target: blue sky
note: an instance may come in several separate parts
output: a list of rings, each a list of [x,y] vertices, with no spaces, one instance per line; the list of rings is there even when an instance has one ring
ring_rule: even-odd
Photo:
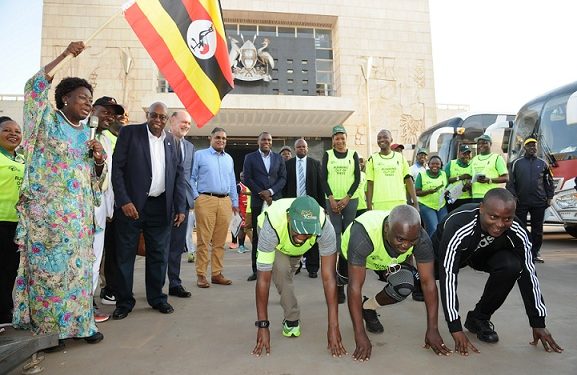
[[[573,0],[526,1],[518,0],[487,0],[481,1],[447,0],[429,0],[431,19],[436,98],[438,104],[469,104],[472,110],[488,111],[496,110],[514,113],[526,102],[551,89],[577,80],[575,37],[574,25],[577,12],[577,2]],[[42,0],[0,0],[0,32],[4,56],[0,61],[0,94],[22,94],[24,82],[39,68],[42,15]],[[227,0],[221,0],[225,6]]]

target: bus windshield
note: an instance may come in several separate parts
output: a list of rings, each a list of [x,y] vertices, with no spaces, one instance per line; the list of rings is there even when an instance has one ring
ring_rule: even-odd
[[[523,152],[523,141],[530,136],[537,137],[540,142],[540,153],[545,155],[545,159],[559,161],[573,159],[577,158],[577,124],[567,124],[567,102],[571,94],[569,93],[561,96],[554,97],[545,102],[541,101],[532,104],[520,110],[515,121],[515,125],[512,138],[512,143],[509,150],[510,154],[510,159],[522,156]]]
[[[567,102],[570,95],[569,94],[552,99],[546,103],[542,114],[539,134],[542,138],[542,146],[545,152],[553,155],[557,161],[573,159],[577,156],[577,124],[567,124]]]

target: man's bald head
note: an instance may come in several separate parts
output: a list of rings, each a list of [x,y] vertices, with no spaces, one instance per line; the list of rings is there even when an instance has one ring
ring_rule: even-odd
[[[421,234],[421,219],[419,213],[414,207],[407,205],[401,205],[394,208],[390,213],[384,228],[387,240],[397,251],[405,252],[414,245],[418,241]]]

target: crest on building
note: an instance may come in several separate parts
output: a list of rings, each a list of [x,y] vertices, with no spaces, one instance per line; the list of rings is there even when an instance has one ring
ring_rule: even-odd
[[[265,37],[261,44],[261,47],[257,49],[254,43],[256,39],[256,34],[252,40],[244,40],[244,37],[241,35],[243,43],[239,48],[239,41],[231,37],[231,49],[229,53],[230,63],[234,78],[245,81],[254,81],[263,80],[268,83],[271,79],[270,71],[274,68],[274,60],[270,53],[265,51],[270,44],[270,40]]]

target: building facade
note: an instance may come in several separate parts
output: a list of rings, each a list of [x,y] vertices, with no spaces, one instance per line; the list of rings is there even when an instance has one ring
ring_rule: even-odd
[[[348,131],[349,147],[364,155],[377,151],[376,134],[382,127],[391,130],[397,143],[414,144],[422,129],[436,123],[432,52],[428,0],[345,1],[339,0],[288,0],[283,2],[256,0],[221,0],[233,72],[235,76],[235,89],[224,98],[221,111],[214,119],[202,128],[193,127],[188,136],[200,147],[207,145],[206,136],[214,126],[225,127],[230,138],[228,149],[237,158],[256,148],[256,136],[265,129],[273,135],[273,147],[278,150],[284,144],[292,145],[298,137],[307,137],[313,155],[319,157],[330,144],[330,131],[334,125],[343,124]],[[87,50],[57,73],[55,82],[66,76],[84,76],[95,88],[95,98],[104,95],[113,96],[128,108],[131,120],[135,122],[144,121],[144,111],[152,102],[163,101],[172,109],[182,108],[180,101],[163,78],[121,14],[89,43]],[[52,0],[44,2],[41,63],[45,64],[53,59],[73,40],[85,40],[112,16],[120,13],[124,0]]]

